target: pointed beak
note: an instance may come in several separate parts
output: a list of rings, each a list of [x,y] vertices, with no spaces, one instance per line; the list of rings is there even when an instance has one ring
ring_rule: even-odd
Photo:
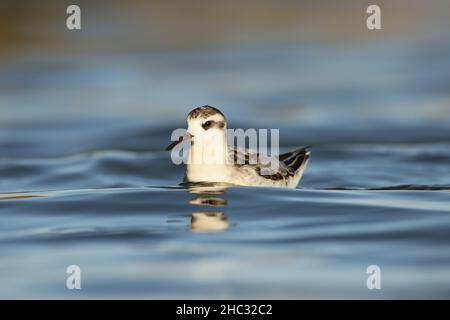
[[[168,146],[167,146],[165,150],[168,151],[172,150],[174,147],[181,143],[189,141],[192,139],[193,135],[192,135],[188,132],[187,132],[182,136],[180,137],[178,141],[175,141]]]

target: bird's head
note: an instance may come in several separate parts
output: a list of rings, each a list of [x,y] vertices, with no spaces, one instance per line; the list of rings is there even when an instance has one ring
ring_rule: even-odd
[[[187,115],[187,125],[188,123],[187,133],[177,141],[168,146],[166,150],[170,150],[178,144],[189,140],[195,144],[210,144],[221,143],[226,136],[226,128],[227,126],[225,117],[221,111],[216,108],[209,106],[203,106],[194,109]]]

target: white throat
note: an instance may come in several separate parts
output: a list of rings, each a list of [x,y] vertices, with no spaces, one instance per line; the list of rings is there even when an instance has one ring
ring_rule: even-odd
[[[189,181],[206,182],[229,181],[228,156],[228,150],[226,134],[226,130],[215,130],[217,132],[212,132],[213,130],[209,130],[212,131],[202,136],[195,136],[188,153],[188,160],[186,176]]]
[[[195,136],[192,141],[188,156],[188,164],[201,165],[223,165],[227,164],[227,158],[228,153],[227,138],[224,130],[213,130],[216,132],[209,132],[203,135]]]

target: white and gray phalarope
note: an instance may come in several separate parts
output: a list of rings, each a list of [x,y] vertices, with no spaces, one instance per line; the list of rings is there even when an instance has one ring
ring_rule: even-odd
[[[180,143],[190,141],[190,146],[187,157],[187,165],[185,177],[186,182],[222,183],[249,186],[263,186],[295,188],[299,183],[310,157],[310,152],[303,148],[279,155],[276,159],[271,158],[271,161],[277,161],[276,165],[277,169],[269,174],[262,174],[262,169],[268,167],[267,161],[260,161],[262,154],[257,154],[256,163],[249,162],[250,156],[255,154],[250,151],[229,146],[227,142],[227,124],[224,114],[216,108],[209,106],[202,106],[193,110],[188,114],[187,121],[188,126],[187,133],[177,141],[168,146],[165,150],[170,150]],[[243,162],[235,161],[238,157],[246,160]]]

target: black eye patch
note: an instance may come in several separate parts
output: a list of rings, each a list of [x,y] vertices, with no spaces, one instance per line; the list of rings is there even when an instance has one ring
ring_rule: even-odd
[[[207,130],[207,129],[211,128],[211,127],[214,123],[214,121],[210,120],[207,121],[202,124],[203,129]]]
[[[206,130],[211,129],[209,128],[215,127],[221,129],[223,129],[225,125],[223,121],[218,121],[208,120],[202,124],[203,129]]]

